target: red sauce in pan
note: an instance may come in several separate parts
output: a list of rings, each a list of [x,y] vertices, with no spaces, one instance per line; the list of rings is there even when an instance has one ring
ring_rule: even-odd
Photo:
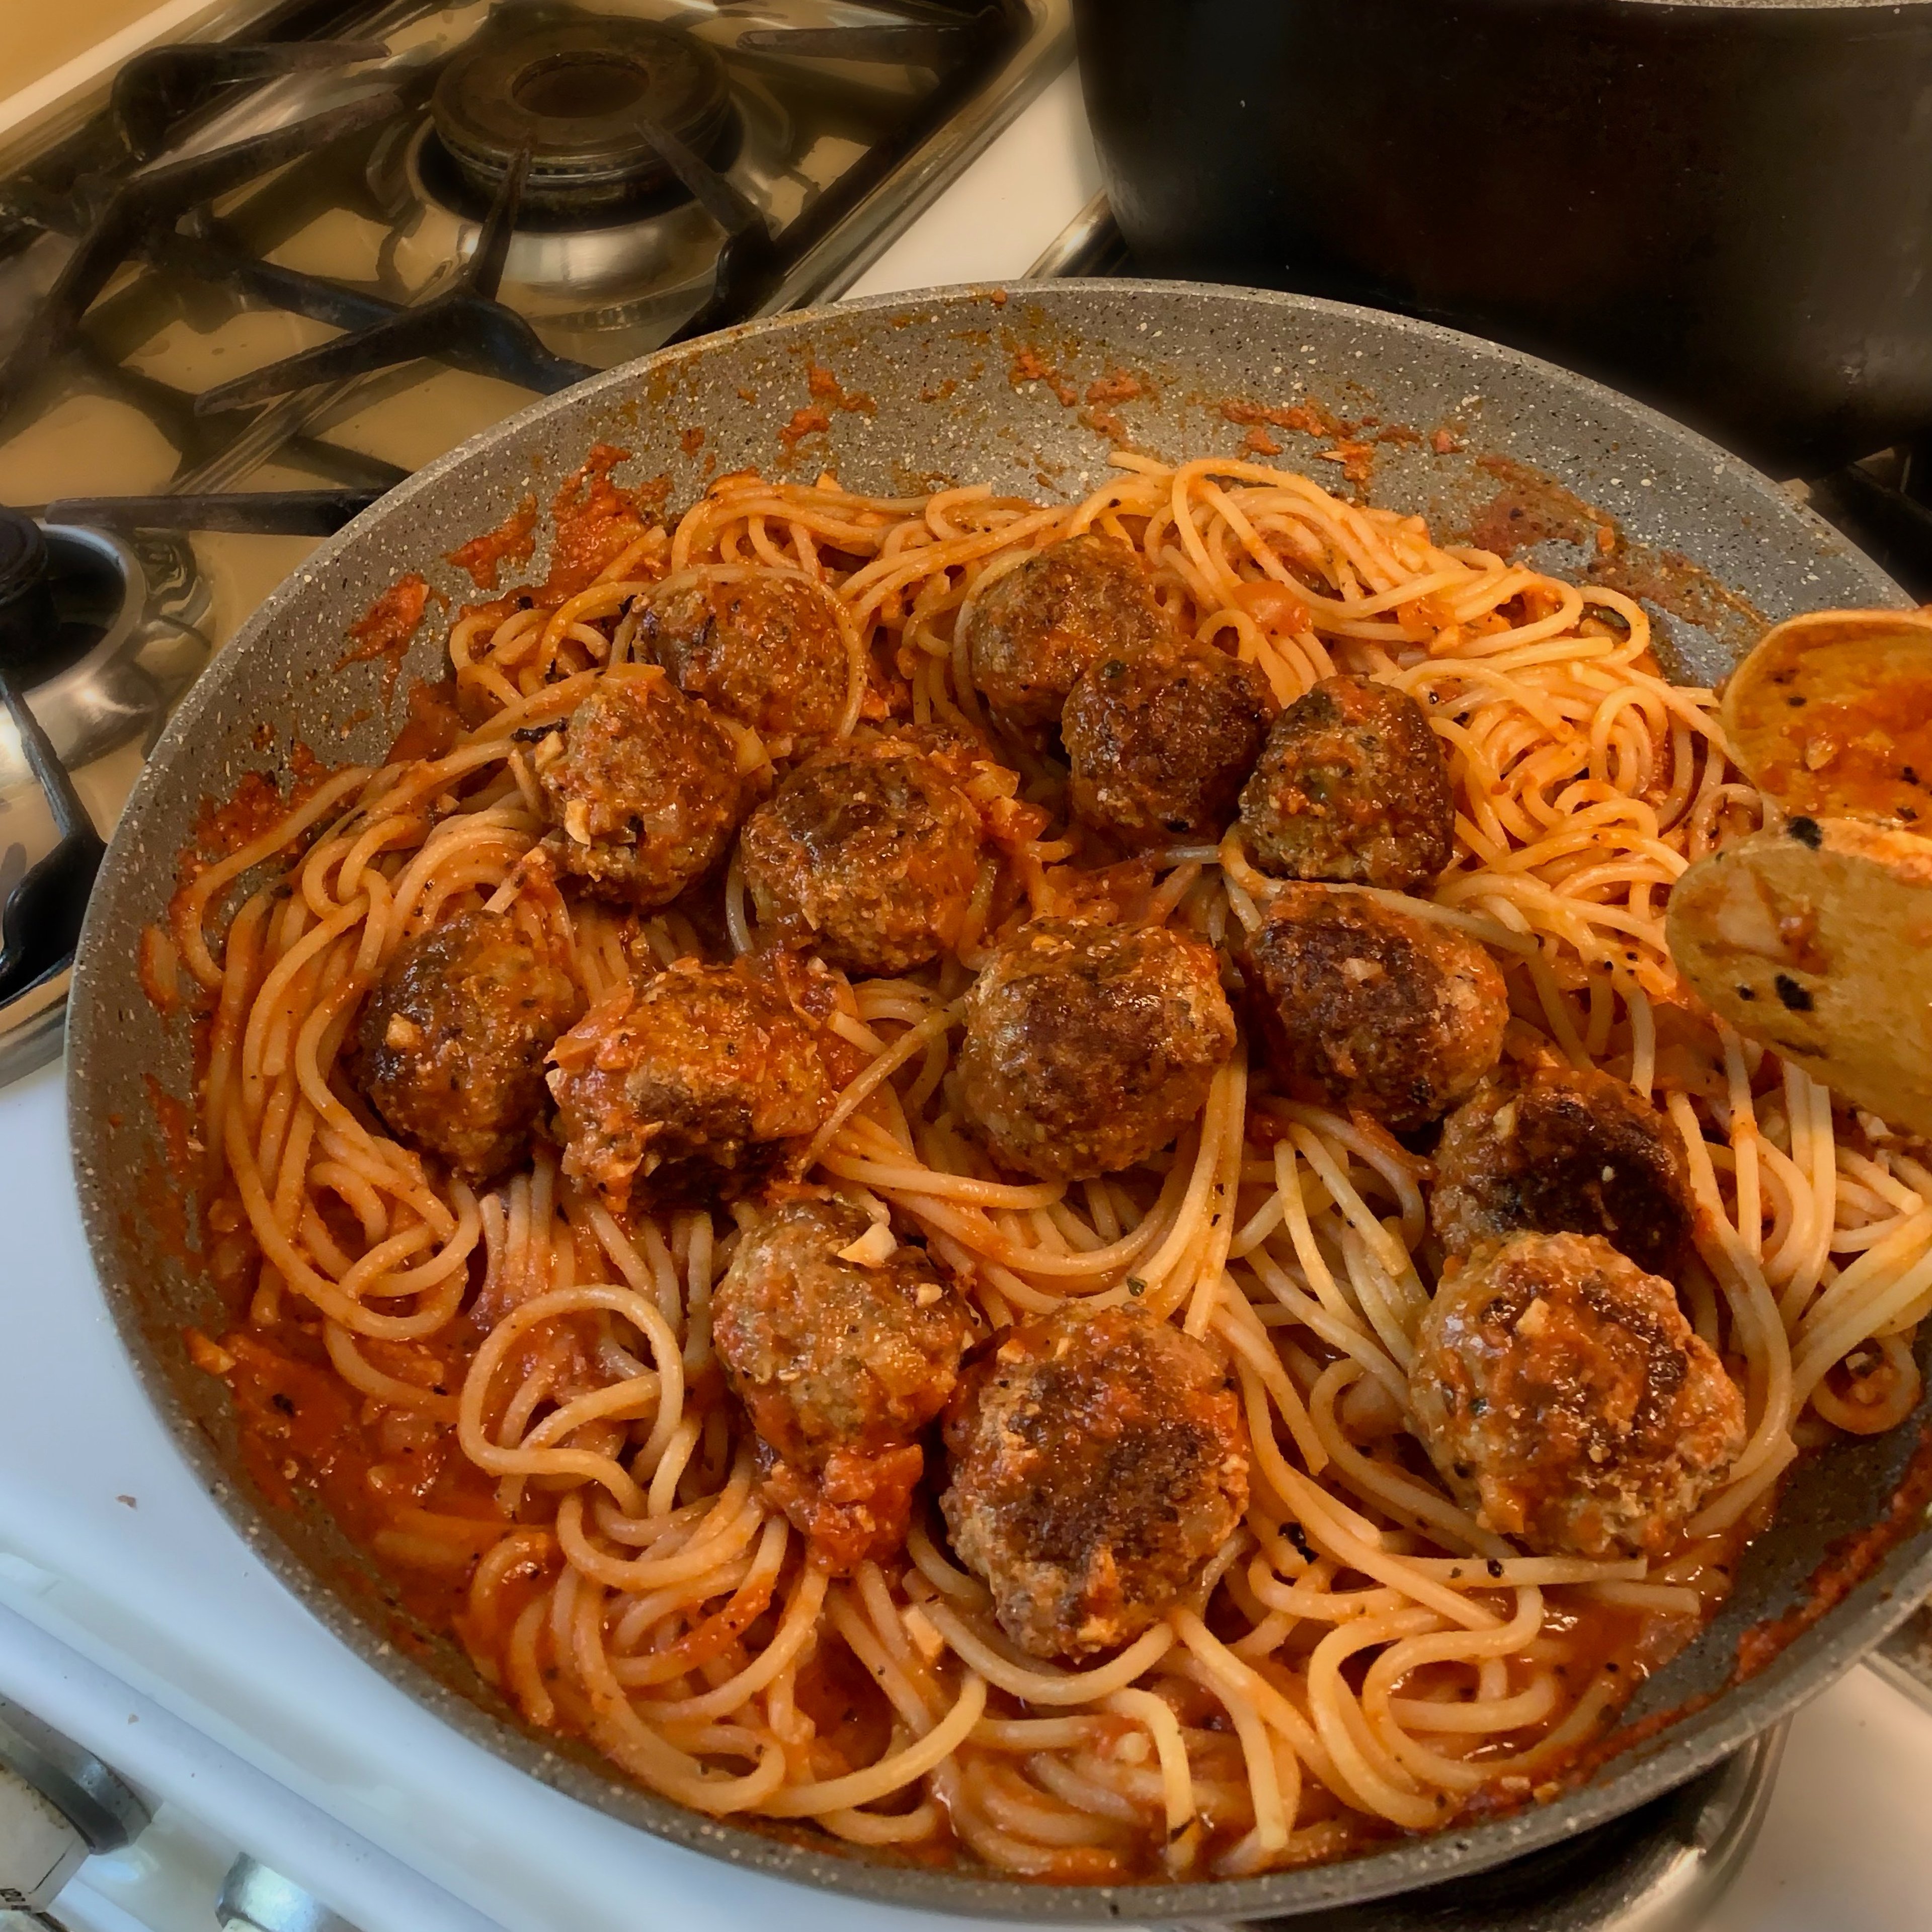
[[[374,601],[364,616],[350,628],[353,644],[336,663],[338,670],[353,663],[386,658],[385,697],[392,692],[401,668],[402,660],[423,621],[430,592],[427,582],[418,574],[405,574]]]
[[[535,554],[535,530],[538,514],[535,496],[530,496],[497,526],[472,538],[448,554],[446,561],[468,573],[479,588],[494,592],[498,588],[501,568],[505,562],[522,565]]]

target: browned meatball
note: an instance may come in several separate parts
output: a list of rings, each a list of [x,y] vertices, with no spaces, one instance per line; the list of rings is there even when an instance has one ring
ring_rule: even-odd
[[[1266,680],[1258,668],[1214,647],[1155,646],[1106,655],[1082,674],[1066,702],[1062,719],[1063,740],[1071,763],[1072,809],[1076,817],[1136,846],[1217,841],[1234,815],[1244,781],[1261,751],[1275,706]]]
[[[773,986],[735,970],[684,962],[602,1002],[555,1043],[548,1078],[566,1146],[563,1171],[596,1186],[614,1208],[669,1207],[737,1197],[751,1191],[796,1156],[831,1111],[834,1095],[812,1027]]]
[[[390,1130],[410,1145],[440,1156],[472,1181],[486,1181],[520,1153],[544,1104],[544,1060],[553,1042],[581,1012],[582,1000],[572,976],[530,946],[508,919],[473,910],[456,915],[398,948],[370,995],[360,1020],[355,1071],[361,1088]]]
[[[1712,1348],[1690,1329],[1669,1281],[1641,1270],[1598,1236],[1520,1233],[1452,1264],[1420,1326],[1409,1388],[1418,1431],[1439,1473],[1485,1526],[1537,1553],[1600,1558],[1662,1554],[1738,1456],[1745,1441],[1744,1402]]]
[[[1680,1257],[1692,1225],[1693,1211],[1684,1152],[1668,1120],[1625,1082],[1600,1071],[1538,1066],[1516,1085],[1488,1082],[1448,1118],[1436,1154],[1437,1183],[1431,1202],[1431,1222],[1448,1251],[1456,1254],[1521,1230],[1600,1234],[1642,1269],[1668,1274]]]
[[[958,1064],[958,1092],[964,1109],[994,1154],[1008,1165],[1043,1179],[1081,1179],[1130,1168],[1165,1144],[1202,1110],[1214,1072],[1232,1054],[1237,1033],[1210,950],[1195,940],[1162,928],[1131,928],[1045,919],[1033,921],[1000,946],[967,996],[964,1042]]]
[[[968,1364],[946,1416],[951,1481],[940,1501],[956,1553],[992,1588],[998,1622],[1018,1646],[1034,1656],[1076,1658],[1129,1642],[1190,1595],[1208,1564],[1239,1526],[1248,1501],[1248,1442],[1237,1396],[1222,1366],[1204,1344],[1136,1310],[1069,1308],[1010,1332],[989,1354]]]
[[[1054,722],[1079,674],[1102,656],[1159,642],[1171,635],[1170,623],[1156,599],[1150,578],[1140,557],[1123,545],[1089,533],[1052,544],[1002,575],[976,597],[968,616],[968,646],[972,680],[994,709],[1018,725],[1038,725]]]
[[[747,781],[737,770],[734,741],[704,704],[684,698],[655,667],[605,676],[570,717],[561,753],[538,764],[539,782],[548,808],[560,829],[548,842],[561,865],[597,892],[648,910],[668,904],[718,862],[751,799]]]
[[[668,578],[652,593],[643,615],[638,640],[639,652],[662,666],[685,694],[704,700],[716,710],[774,736],[825,736],[836,731],[846,710],[851,675],[850,654],[828,591],[799,574],[741,565],[710,566]]]
[[[746,823],[740,843],[744,874],[760,917],[789,940],[808,944],[826,961],[858,974],[892,974],[928,962],[954,944],[976,880],[981,824],[974,804],[935,758],[917,745],[889,738],[827,748],[807,758]]]
[[[1508,1012],[1502,974],[1480,944],[1449,927],[1394,910],[1364,894],[1302,884],[1283,888],[1271,903],[1265,922],[1248,940],[1240,962],[1251,1007],[1273,1071],[1292,1095],[1348,1109],[1360,1108],[1399,1132],[1430,1123],[1470,1094],[1498,1060]]]
[[[901,1242],[878,1262],[842,1258],[840,1251],[882,1239],[863,1209],[841,1200],[795,1200],[756,1213],[747,1227],[713,1302],[713,1332],[727,1376],[761,1436],[790,1461],[816,1468],[836,1448],[872,1454],[912,1440],[950,1397],[973,1324],[964,1304],[938,1274],[922,1247]]]
[[[903,1542],[910,1492],[923,1462],[916,1438],[950,1396],[974,1326],[966,1304],[942,1281],[921,1247],[902,1244],[878,1262],[842,1258],[841,1251],[878,1237],[862,1209],[837,1201],[796,1201],[760,1214],[748,1224],[713,1302],[713,1336],[728,1381],[771,1454],[766,1490],[807,1535],[822,1562],[839,1570],[888,1555]]]
[[[1368,884],[1406,892],[1432,880],[1453,856],[1454,801],[1442,748],[1424,711],[1408,695],[1384,685],[1345,675],[1323,679],[1276,718],[1258,762],[1240,796],[1240,818],[1247,846],[1258,867],[1281,876]]]

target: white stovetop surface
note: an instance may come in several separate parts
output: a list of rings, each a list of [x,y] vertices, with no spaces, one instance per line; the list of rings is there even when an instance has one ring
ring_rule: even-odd
[[[0,1690],[314,1892],[368,1932],[725,1932],[768,1918],[797,1932],[956,1932],[960,1922],[871,1906],[753,1877],[656,1842],[539,1786],[435,1723],[334,1641],[274,1581],[204,1496],[147,1408],[98,1294],[72,1196],[59,1071],[50,1068],[0,1096]],[[1800,1716],[1760,1844],[1708,1932],[1917,1932],[1932,1922],[1932,1718],[1869,1673],[1856,1672]],[[1071,75],[1057,81],[863,278],[855,294],[1018,274],[1094,191],[1098,178]],[[76,1922],[115,1923],[107,1907]]]

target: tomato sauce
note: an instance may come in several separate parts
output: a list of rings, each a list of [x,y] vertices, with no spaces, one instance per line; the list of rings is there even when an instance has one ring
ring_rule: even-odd
[[[560,488],[551,507],[554,527],[549,572],[544,584],[529,595],[537,604],[550,606],[588,586],[612,561],[659,521],[654,511],[661,506],[668,485],[628,492],[611,481],[610,471],[631,453],[615,446],[599,443]]]
[[[808,370],[808,389],[813,399],[837,410],[875,416],[878,406],[874,398],[866,392],[846,390],[831,370],[814,363]]]
[[[467,725],[457,703],[457,686],[452,676],[434,682],[420,680],[406,693],[406,720],[390,748],[384,761],[388,766],[442,758],[454,749]]]
[[[340,670],[352,663],[387,659],[384,687],[386,700],[392,692],[404,657],[424,620],[430,592],[426,580],[414,572],[403,576],[380,596],[349,631],[354,645],[337,661],[335,669]]]
[[[1078,392],[1055,368],[1047,363],[1032,346],[1022,346],[1015,349],[1009,368],[1009,382],[1016,388],[1027,382],[1041,382],[1051,388],[1063,406],[1071,406],[1078,400]]]
[[[1724,715],[1744,765],[1758,784],[1796,814],[1882,819],[1932,830],[1932,628],[1904,624],[1886,632],[1864,618],[1834,626],[1830,620],[1802,620],[1772,633],[1738,674],[1724,700]]]
[[[459,1452],[453,1424],[368,1402],[334,1371],[315,1329],[286,1318],[269,1328],[237,1328],[214,1345],[232,1365],[222,1372],[232,1395],[242,1467],[260,1496],[276,1508],[294,1510],[302,1496],[313,1495],[349,1541],[374,1556],[398,1604],[432,1630],[451,1630],[464,1604],[477,1558],[512,1526],[497,1510],[494,1483]],[[364,1358],[385,1372],[453,1398],[460,1388],[467,1358],[458,1348],[363,1340],[358,1346]],[[434,1565],[383,1560],[384,1534],[408,1534],[413,1519],[439,1518],[437,1542],[449,1545],[451,1559]],[[468,1518],[477,1526],[467,1548],[450,1536],[447,1520]]]
[[[778,440],[788,458],[795,455],[798,443],[808,436],[826,433],[831,427],[830,417],[822,408],[802,407],[794,411],[788,424],[778,431]]]
[[[1342,437],[1349,427],[1318,404],[1306,403],[1283,406],[1270,406],[1231,398],[1221,403],[1220,412],[1224,420],[1239,426],[1264,424],[1314,436]]]
[[[538,513],[535,496],[526,496],[518,507],[495,528],[473,538],[448,554],[445,560],[470,574],[479,589],[494,592],[498,589],[502,566],[506,562],[518,565],[528,562],[535,553],[535,530]]]
[[[224,800],[204,800],[196,817],[190,851],[184,856],[184,880],[193,878],[260,837],[288,812],[293,801],[285,797],[274,779],[262,772],[245,773],[229,797]]]

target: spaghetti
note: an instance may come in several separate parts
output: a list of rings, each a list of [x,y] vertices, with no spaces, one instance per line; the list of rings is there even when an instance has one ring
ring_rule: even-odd
[[[320,1484],[336,1513],[530,1724],[582,1734],[649,1789],[711,1814],[812,1821],[838,1840],[1060,1881],[1241,1874],[1324,1858],[1548,1790],[1652,1666],[1708,1617],[1800,1445],[1895,1424],[1919,1396],[1910,1338],[1932,1304],[1932,1178],[1910,1144],[1704,1016],[1682,992],[1663,935],[1670,885],[1689,862],[1775,810],[1733,772],[1711,695],[1661,676],[1637,602],[1431,538],[1420,518],[1345,502],[1301,476],[1219,458],[1172,466],[1122,454],[1116,476],[1081,503],[1040,507],[973,486],[896,500],[739,476],[722,478],[671,528],[620,523],[596,580],[537,604],[512,598],[458,620],[448,652],[466,728],[384,767],[341,771],[177,895],[172,938],[211,1011],[201,1088],[210,1242],[239,1312],[206,1363],[230,1376],[262,1468]],[[400,943],[460,908],[506,914],[596,1001],[634,969],[762,943],[736,868],[720,883],[711,940],[680,906],[647,917],[564,896],[530,854],[547,829],[526,756],[532,728],[564,716],[636,654],[640,597],[668,574],[716,564],[796,572],[834,594],[854,669],[841,735],[866,717],[989,731],[960,643],[962,608],[1035,548],[1090,530],[1138,549],[1181,629],[1258,666],[1282,703],[1337,670],[1386,680],[1421,704],[1447,752],[1455,797],[1456,858],[1426,900],[1383,896],[1482,940],[1504,970],[1517,1041],[1629,1081],[1682,1136],[1698,1214],[1683,1301],[1745,1394],[1749,1439],[1726,1480],[1660,1562],[1525,1556],[1445,1494],[1406,1432],[1408,1371],[1434,1277],[1422,1160],[1351,1118],[1273,1092],[1238,1051],[1170,1154],[1095,1181],[1016,1184],[999,1175],[947,1110],[962,1002],[1000,904],[986,867],[956,954],[902,978],[831,982],[850,1077],[808,1152],[808,1174],[915,1234],[994,1329],[1080,1298],[1139,1304],[1215,1347],[1231,1367],[1252,1440],[1250,1504],[1191,1603],[1090,1668],[1054,1668],[1014,1648],[922,1498],[902,1556],[829,1577],[759,1490],[748,1430],[722,1388],[709,1306],[738,1235],[722,1210],[619,1217],[565,1179],[547,1143],[487,1192],[441,1176],[387,1136],[345,1077],[342,1052],[362,1000]],[[981,785],[1016,923],[1097,890],[1058,764],[1034,746],[1002,744],[1003,778]],[[1227,951],[1259,924],[1275,883],[1252,866],[1236,832],[1099,875],[1123,918],[1172,923]]]

